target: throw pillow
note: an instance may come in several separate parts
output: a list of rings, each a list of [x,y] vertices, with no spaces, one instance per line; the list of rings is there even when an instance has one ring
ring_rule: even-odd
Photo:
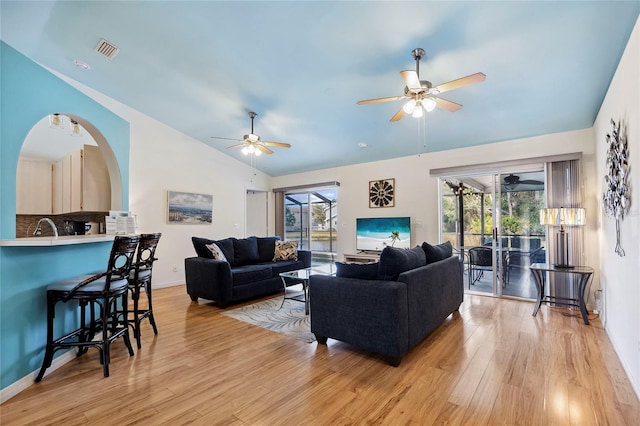
[[[216,260],[227,261],[227,259],[222,251],[215,243],[211,243],[211,244],[204,245],[210,252],[213,259]]]
[[[259,256],[259,262],[271,262],[275,254],[275,242],[280,240],[280,236],[274,236],[272,237],[257,237],[258,250]]]
[[[426,264],[425,254],[421,247],[417,246],[411,249],[397,248],[388,246],[383,249],[380,257],[378,271],[378,280],[389,280],[394,281],[398,279],[400,273],[422,266]]]
[[[452,256],[452,244],[448,241],[438,245],[433,246],[426,242],[423,242],[422,247],[425,253],[426,259],[427,264],[433,263],[447,258]]]
[[[275,241],[275,251],[273,261],[293,260],[297,260],[297,241]]]
[[[259,262],[258,247],[256,237],[247,237],[249,238],[237,239],[233,238],[234,258],[234,266],[251,265]]]
[[[192,242],[195,250],[198,257],[212,258],[211,252],[209,250],[206,246],[207,244],[214,243],[214,240],[207,239],[198,237],[192,237]]]
[[[234,255],[234,247],[232,238],[227,238],[220,240],[212,241],[219,247],[229,263],[233,266],[235,264]]]
[[[379,267],[378,262],[366,263],[349,263],[335,262],[336,268],[336,277],[351,278],[369,280],[373,280],[377,279],[378,267]]]

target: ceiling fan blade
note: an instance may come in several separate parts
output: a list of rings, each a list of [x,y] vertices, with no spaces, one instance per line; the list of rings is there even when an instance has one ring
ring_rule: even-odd
[[[422,90],[421,84],[418,75],[416,71],[410,70],[405,70],[400,72],[401,76],[403,79],[408,89],[413,92],[418,92]]]
[[[432,99],[434,99],[438,108],[446,110],[451,112],[455,112],[461,109],[463,105],[441,98],[435,97]]]
[[[451,81],[440,85],[435,87],[432,91],[434,93],[442,93],[469,85],[479,83],[486,80],[486,75],[480,72],[474,74]]]
[[[519,182],[520,184],[537,185],[542,185],[543,183],[542,181],[534,180],[520,180]]]
[[[261,151],[266,154],[273,154],[274,152],[268,148],[264,146],[261,144],[256,144],[255,146]]]
[[[210,137],[212,138],[225,140],[238,141],[243,141],[243,139],[231,138],[221,137],[217,137],[213,136],[215,137]]]
[[[248,144],[244,143],[240,143],[240,144],[233,145],[226,148],[229,149],[236,148],[245,146]]]
[[[357,102],[358,105],[362,105],[375,103],[393,101],[403,99],[408,97],[405,96],[393,96],[395,97],[375,98],[377,99],[362,100]]]
[[[287,143],[276,142],[268,141],[262,141],[262,143],[263,145],[280,147],[289,148],[291,147],[291,145]]]
[[[395,122],[400,120],[405,116],[405,112],[403,108],[399,108],[401,109],[390,119],[391,122]]]

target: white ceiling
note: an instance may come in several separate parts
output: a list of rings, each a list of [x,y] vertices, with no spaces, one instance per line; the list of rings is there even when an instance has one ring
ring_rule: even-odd
[[[258,157],[257,168],[273,176],[591,127],[640,11],[640,1],[399,2],[265,1],[0,1],[2,40],[33,60],[89,86],[213,147],[248,162],[238,150],[224,150],[233,142],[210,138],[214,136],[240,138],[251,130],[247,111],[256,111],[255,131],[262,139],[291,143],[292,149],[274,148],[275,155]],[[458,113],[436,110],[428,114],[425,121],[408,117],[396,123],[388,122],[403,102],[357,106],[357,100],[402,95],[404,87],[399,71],[416,67],[410,52],[418,46],[427,51],[420,68],[421,78],[436,85],[478,72],[485,72],[487,81],[443,94],[444,98],[465,105]],[[100,55],[94,49],[102,37],[122,49],[112,61]],[[85,72],[74,65],[75,58],[90,64],[91,69]],[[367,149],[357,147],[362,142],[369,144]]]

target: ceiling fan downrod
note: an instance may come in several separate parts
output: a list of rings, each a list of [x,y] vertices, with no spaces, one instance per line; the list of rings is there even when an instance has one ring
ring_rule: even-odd
[[[253,128],[254,122],[254,118],[258,115],[254,112],[252,111],[248,113],[251,120],[251,134],[254,134],[254,126]]]
[[[425,50],[421,48],[415,48],[411,53],[416,62],[416,73],[419,77],[420,76],[419,69],[419,65],[421,58],[421,57],[425,55]]]

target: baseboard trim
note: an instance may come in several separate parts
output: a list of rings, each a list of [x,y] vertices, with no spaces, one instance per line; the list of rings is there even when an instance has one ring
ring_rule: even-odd
[[[38,368],[12,384],[0,390],[0,404],[1,404],[10,399],[31,386],[35,383],[35,378],[41,368]],[[72,349],[64,353],[53,360],[51,367],[47,368],[44,377],[46,377],[51,373],[72,360],[76,358],[76,350]]]
[[[153,283],[153,287],[154,289],[161,288],[172,287],[180,285],[185,285],[184,281],[175,281],[173,282],[166,282],[158,284]]]

